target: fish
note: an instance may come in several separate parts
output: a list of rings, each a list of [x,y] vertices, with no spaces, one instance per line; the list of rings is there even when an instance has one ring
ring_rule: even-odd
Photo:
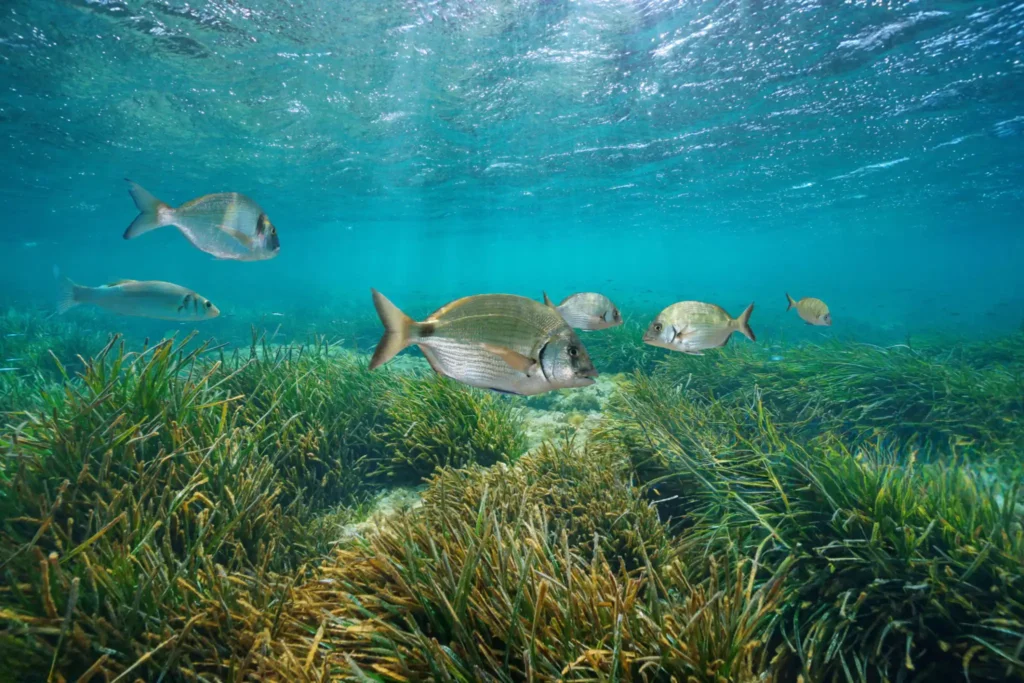
[[[121,280],[97,287],[80,286],[65,276],[61,282],[61,292],[57,308],[61,314],[78,305],[92,304],[122,315],[177,321],[197,321],[216,318],[221,312],[210,300],[187,288],[171,283],[156,281]]]
[[[723,309],[715,304],[693,301],[684,301],[672,305],[664,309],[650,324],[643,337],[643,342],[649,345],[701,356],[704,349],[725,347],[733,333],[738,331],[752,341],[757,340],[749,324],[749,319],[754,307],[752,302],[739,317],[734,319]]]
[[[590,292],[573,294],[566,298],[558,305],[553,304],[545,291],[543,295],[544,303],[558,311],[559,313],[571,327],[586,331],[600,330],[620,325],[623,321],[619,310],[606,296]]]
[[[774,362],[778,362],[784,360],[784,357],[780,355],[774,355],[770,357],[770,361]]]
[[[128,180],[130,193],[140,213],[126,230],[123,237],[130,240],[164,226],[174,226],[198,249],[223,260],[256,261],[271,259],[279,254],[280,244],[276,228],[257,203],[240,193],[221,193],[205,195],[173,209],[137,184]]]
[[[12,338],[23,337],[26,335],[23,333],[9,333],[4,336],[7,338]]]
[[[374,304],[385,330],[368,366],[373,370],[387,362],[408,345],[417,345],[437,373],[468,385],[504,393],[534,395],[556,389],[588,386],[594,383],[598,373],[577,334],[553,308],[531,299],[513,295],[498,294],[469,296],[451,302],[434,312],[424,322],[417,322],[406,315],[377,290],[371,289]]]
[[[786,294],[788,303],[787,312],[795,306],[800,317],[809,325],[822,326],[831,326],[832,320],[828,307],[824,302],[819,299],[811,297],[807,297],[797,301],[787,293]]]
[[[2,367],[4,368],[0,368],[0,373],[15,372],[19,369],[18,368],[8,367]]]

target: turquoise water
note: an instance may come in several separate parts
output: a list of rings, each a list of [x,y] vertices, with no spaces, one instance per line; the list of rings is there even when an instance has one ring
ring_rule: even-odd
[[[170,280],[195,289],[246,321],[275,312],[302,317],[372,314],[371,285],[419,316],[458,296],[491,291],[558,298],[579,290],[600,290],[645,324],[649,312],[683,298],[717,302],[735,315],[754,300],[754,330],[799,324],[785,314],[785,292],[827,300],[837,321],[830,332],[878,339],[939,330],[967,337],[1015,331],[1024,317],[1022,210],[1024,206],[1024,10],[1019,3],[646,2],[637,0],[553,1],[157,2],[7,0],[0,11],[0,111],[3,217],[0,287],[11,305],[53,306],[53,266],[85,285],[123,278]],[[136,214],[123,182],[127,176],[172,205],[218,190],[243,192],[261,204],[281,232],[280,257],[263,263],[215,262],[169,228],[126,243],[120,235]],[[105,316],[110,331],[138,322]],[[205,323],[215,335],[228,321]]]
[[[1024,682],[1024,2],[900,0],[0,0],[0,683],[11,681],[624,681],[710,683]],[[391,327],[416,333],[441,369],[473,365],[476,390],[437,377],[415,347],[381,369],[367,366],[381,332],[371,287],[418,321],[455,298],[498,292],[559,301],[575,292],[600,292],[615,302],[627,324],[574,336],[551,311],[522,303],[546,342],[532,347],[500,316],[478,315],[499,331],[444,323],[493,299],[477,299],[439,323],[413,327],[392,310]],[[257,201],[277,229],[280,254],[257,263],[213,259],[171,227],[123,240],[137,213],[126,178],[174,207],[209,193],[239,192]],[[92,287],[122,279],[170,281],[200,293],[173,310],[222,313],[199,323],[129,317],[85,305],[57,314],[61,277]],[[715,303],[736,317],[752,302],[754,342],[741,336],[698,357],[644,345],[640,337],[661,309],[685,299]],[[787,294],[824,299],[834,322],[812,328],[787,308]]]

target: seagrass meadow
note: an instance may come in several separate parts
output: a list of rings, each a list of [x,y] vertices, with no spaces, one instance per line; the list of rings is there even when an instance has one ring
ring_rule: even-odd
[[[526,399],[479,391],[436,376],[414,354],[372,374],[354,333],[285,343],[256,328],[230,341],[191,336],[153,341],[87,333],[89,318],[57,323],[11,312],[4,319],[6,351],[32,360],[31,371],[5,378],[0,465],[0,681],[526,681],[835,682],[1024,680],[1024,500],[1020,487],[1024,446],[1024,335],[967,343],[936,339],[892,347],[838,341],[796,344],[773,356],[753,344],[736,344],[698,358],[652,350],[625,334],[587,337],[596,360],[616,366],[603,385]],[[549,430],[533,445],[528,434],[537,419]]]

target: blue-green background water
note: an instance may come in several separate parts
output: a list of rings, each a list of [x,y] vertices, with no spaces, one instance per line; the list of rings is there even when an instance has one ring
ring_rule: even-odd
[[[373,315],[368,287],[375,286],[415,317],[461,295],[496,291],[559,298],[578,290],[601,290],[637,321],[677,300],[698,299],[719,303],[735,315],[754,300],[754,331],[889,340],[936,330],[970,338],[1019,330],[1024,314],[1024,8],[1022,2],[662,2],[635,0],[371,0],[221,1],[5,0],[0,8],[0,286],[6,306],[53,308],[53,266],[85,285],[123,278],[170,280],[195,289],[235,316],[202,325],[211,335],[240,322],[318,320]],[[241,191],[260,203],[281,231],[280,257],[264,263],[214,262],[169,227],[127,243],[120,236],[136,213],[123,183],[127,176],[174,206],[208,192]],[[836,322],[830,330],[806,330],[785,307],[785,292],[827,300]],[[112,332],[137,323],[103,314],[98,321]]]

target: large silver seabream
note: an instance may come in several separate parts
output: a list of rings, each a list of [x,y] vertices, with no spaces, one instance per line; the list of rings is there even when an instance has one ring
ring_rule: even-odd
[[[376,290],[372,290],[374,303],[385,329],[370,364],[370,370],[377,368],[407,346],[417,344],[434,370],[440,374],[472,386],[523,395],[533,395],[556,389],[591,385],[598,374],[577,335],[554,309],[525,297],[497,294],[465,297],[448,304],[433,313],[423,322],[415,322]]]

